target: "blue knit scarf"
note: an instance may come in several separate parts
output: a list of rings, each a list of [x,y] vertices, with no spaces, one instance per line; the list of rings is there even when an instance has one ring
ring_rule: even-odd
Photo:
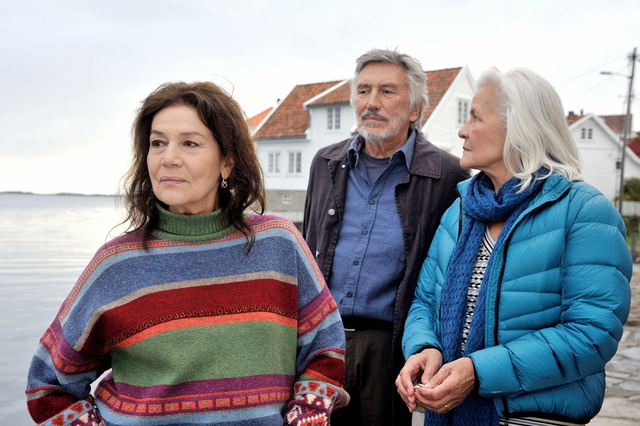
[[[492,182],[482,171],[474,176],[469,185],[467,194],[462,203],[463,209],[468,219],[464,221],[462,230],[451,258],[442,292],[442,298],[440,311],[441,335],[444,364],[461,357],[461,340],[466,315],[467,293],[476,257],[489,221],[506,221],[494,248],[495,253],[502,244],[507,234],[520,214],[539,191],[544,179],[534,180],[526,190],[518,193],[520,179],[512,178],[504,184],[496,195]],[[475,389],[467,397],[464,402],[447,413],[442,415],[430,412],[425,413],[425,425],[461,426],[481,425],[485,426],[498,425],[499,417],[491,398],[481,398]],[[476,304],[464,352],[464,356],[484,348],[486,283],[490,275],[494,257],[490,256]],[[544,175],[546,170],[542,169],[538,173]]]

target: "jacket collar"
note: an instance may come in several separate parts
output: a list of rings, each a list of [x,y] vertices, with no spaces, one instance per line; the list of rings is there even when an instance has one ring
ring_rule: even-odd
[[[557,173],[553,173],[552,175],[545,179],[545,181],[540,192],[531,202],[529,207],[524,211],[527,212],[549,201],[554,201],[558,199],[571,188],[572,182],[565,177]],[[471,178],[470,178],[457,184],[457,188],[462,200],[466,194]]]
[[[431,143],[419,132],[417,132],[413,156],[410,169],[410,174],[434,178],[440,178],[442,175],[442,151]],[[331,161],[343,161],[347,164],[347,156],[353,137],[329,147],[322,155],[322,157]]]

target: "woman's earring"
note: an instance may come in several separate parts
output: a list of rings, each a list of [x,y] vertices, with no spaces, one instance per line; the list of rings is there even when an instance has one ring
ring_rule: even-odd
[[[228,187],[228,183],[225,178],[222,178],[222,180],[220,184],[221,188],[226,189]]]

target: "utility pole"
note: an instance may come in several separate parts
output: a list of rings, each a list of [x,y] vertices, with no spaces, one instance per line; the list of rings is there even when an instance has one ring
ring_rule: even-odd
[[[635,69],[636,57],[636,49],[635,47],[631,56],[630,55],[631,65],[631,74],[629,77],[629,83],[626,114],[624,122],[621,159],[620,170],[620,183],[618,205],[618,210],[622,216],[623,211],[623,204],[625,188],[624,170],[625,166],[626,152],[627,150],[628,130],[631,124],[631,114],[632,92]]]

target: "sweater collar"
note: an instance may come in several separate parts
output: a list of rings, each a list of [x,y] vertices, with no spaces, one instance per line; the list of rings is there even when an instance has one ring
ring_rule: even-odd
[[[156,205],[159,215],[159,220],[157,228],[152,231],[153,235],[159,238],[172,241],[187,242],[201,242],[210,241],[227,235],[236,230],[234,226],[228,225],[222,217],[220,210],[210,213],[191,215],[184,215],[172,213],[159,204]]]

